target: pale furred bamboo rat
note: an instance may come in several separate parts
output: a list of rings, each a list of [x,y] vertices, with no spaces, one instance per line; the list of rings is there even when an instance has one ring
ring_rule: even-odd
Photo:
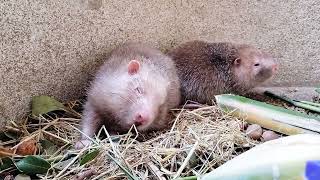
[[[122,133],[127,132],[134,124],[139,132],[143,132],[162,129],[166,127],[169,121],[168,114],[170,109],[178,106],[180,99],[180,84],[174,63],[171,58],[164,54],[160,51],[142,43],[134,42],[128,42],[114,49],[98,71],[87,93],[87,100],[84,107],[82,123],[82,132],[87,135],[82,135],[81,139],[76,145],[77,150],[91,143],[87,137],[92,137],[102,125],[105,125],[109,133]]]

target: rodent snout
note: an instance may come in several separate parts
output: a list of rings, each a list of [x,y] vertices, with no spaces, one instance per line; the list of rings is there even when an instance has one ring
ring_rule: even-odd
[[[272,71],[275,72],[278,70],[278,64],[273,64],[272,67]]]
[[[137,113],[136,117],[135,115],[134,124],[137,126],[143,125],[148,123],[147,122],[150,120],[150,115],[149,117],[148,113],[139,112],[141,113]]]

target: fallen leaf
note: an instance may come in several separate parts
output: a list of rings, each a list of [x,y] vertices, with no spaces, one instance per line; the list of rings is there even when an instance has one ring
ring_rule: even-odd
[[[17,166],[18,170],[22,172],[30,175],[35,174],[42,174],[46,173],[51,166],[47,161],[38,156],[28,156],[23,159],[19,161],[16,164],[16,168]]]
[[[32,115],[37,116],[48,113],[49,112],[60,110],[64,110],[65,112],[66,107],[60,102],[53,98],[48,96],[34,96],[32,99]]]
[[[25,141],[17,147],[16,154],[23,155],[33,155],[37,150],[37,146],[36,143],[38,142],[33,139],[31,139],[26,141]]]

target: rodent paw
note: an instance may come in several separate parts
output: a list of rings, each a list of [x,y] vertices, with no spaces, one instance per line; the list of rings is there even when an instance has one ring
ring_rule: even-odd
[[[78,150],[90,145],[91,143],[91,141],[89,140],[82,140],[78,141],[75,145],[75,149],[79,149]]]

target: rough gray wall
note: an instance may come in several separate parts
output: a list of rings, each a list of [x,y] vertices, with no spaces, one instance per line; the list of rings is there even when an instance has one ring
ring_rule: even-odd
[[[0,4],[0,35],[1,41],[0,50],[1,54],[0,69],[0,119],[17,118],[28,110],[31,95],[44,94],[56,96],[59,100],[68,100],[76,98],[83,94],[85,85],[88,81],[89,74],[93,72],[100,63],[103,56],[111,50],[114,46],[127,40],[137,40],[147,42],[164,50],[178,43],[193,39],[202,39],[216,41],[229,41],[249,43],[258,46],[271,52],[278,58],[281,64],[281,71],[272,85],[297,86],[308,86],[319,83],[320,65],[319,61],[320,33],[320,3],[316,0],[293,1],[267,0],[201,0],[146,0],[136,1],[114,0],[2,0]]]

